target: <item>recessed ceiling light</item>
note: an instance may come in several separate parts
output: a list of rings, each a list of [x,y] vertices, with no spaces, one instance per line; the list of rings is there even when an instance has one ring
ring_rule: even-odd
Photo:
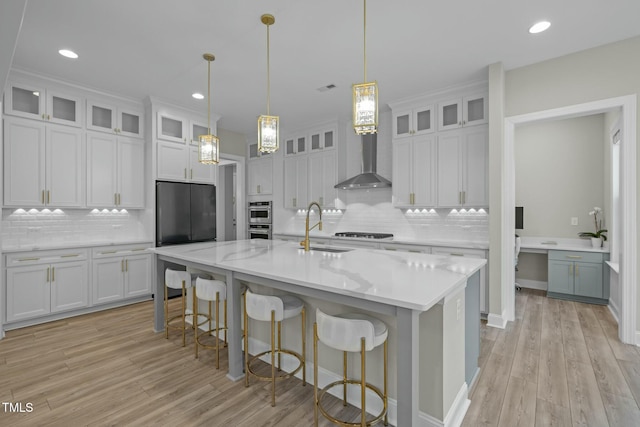
[[[534,34],[536,34],[542,32],[546,30],[551,26],[550,22],[546,21],[540,21],[529,28],[529,33]]]
[[[60,51],[59,49],[59,54],[65,57],[73,59],[77,59],[78,57],[78,55],[74,52],[70,50],[66,49],[61,49]]]
[[[200,93],[193,93],[192,96],[194,98],[200,100],[204,99],[204,95]]]

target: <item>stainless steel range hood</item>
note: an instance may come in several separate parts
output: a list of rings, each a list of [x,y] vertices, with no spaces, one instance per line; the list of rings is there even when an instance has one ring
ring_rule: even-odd
[[[362,136],[362,173],[339,183],[334,186],[334,188],[348,190],[359,189],[382,188],[388,188],[392,186],[390,181],[376,173],[377,159],[377,134],[367,134]]]

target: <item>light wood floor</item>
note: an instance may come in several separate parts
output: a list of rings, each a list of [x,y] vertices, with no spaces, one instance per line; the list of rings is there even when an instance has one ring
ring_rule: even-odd
[[[471,394],[471,404],[464,421],[463,426],[640,426],[640,352],[638,348],[620,343],[617,334],[617,324],[606,307],[563,301],[544,297],[543,292],[524,289],[516,294],[516,321],[509,323],[505,331],[481,325],[481,375]]]
[[[270,384],[253,382],[247,389],[242,381],[233,383],[226,378],[226,352],[222,352],[221,370],[215,371],[213,351],[202,351],[200,359],[194,360],[192,338],[188,335],[186,348],[182,348],[180,335],[174,331],[169,340],[152,331],[153,304],[147,301],[140,304],[8,332],[6,338],[0,342],[0,402],[33,403],[32,413],[12,414],[0,410],[0,425],[23,426],[45,425],[74,426],[80,425],[281,426],[309,426],[313,419],[313,387],[293,378],[278,385],[276,408],[270,406]],[[640,351],[635,347],[621,344],[617,338],[617,327],[606,307],[547,299],[539,292],[525,289],[516,296],[516,319],[503,330],[481,326],[481,375],[471,394],[472,401],[463,426],[640,426]],[[354,420],[357,411],[350,407],[343,409],[339,401],[334,400],[334,408]]]

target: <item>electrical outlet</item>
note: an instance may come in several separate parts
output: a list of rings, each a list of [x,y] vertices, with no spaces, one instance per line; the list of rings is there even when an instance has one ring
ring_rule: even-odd
[[[577,226],[578,224],[578,217],[571,217],[571,225],[573,226]]]

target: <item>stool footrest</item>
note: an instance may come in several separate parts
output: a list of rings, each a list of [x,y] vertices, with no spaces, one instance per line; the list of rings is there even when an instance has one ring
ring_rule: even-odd
[[[201,338],[207,336],[215,339],[216,337],[215,333],[217,332],[219,336],[221,331],[225,331],[225,338],[227,333],[228,328],[225,327],[215,328],[210,331],[208,330],[201,332],[196,334],[196,339],[198,344],[204,348],[213,349],[217,348],[215,344],[208,344],[202,343]],[[224,341],[223,347],[227,346],[226,340],[221,337],[217,338]]]
[[[276,375],[275,379],[280,380],[289,378],[293,376],[302,369],[303,364],[302,360],[302,356],[296,352],[290,350],[282,349],[276,349],[275,352],[276,355],[281,354],[287,354],[294,357],[298,360],[298,367],[294,370],[290,372],[281,371],[279,366],[278,369],[282,374],[280,375]],[[249,373],[261,381],[272,381],[271,375],[267,376],[256,373],[253,369],[251,365],[254,361],[260,359],[260,357],[271,354],[271,350],[268,350],[255,355],[248,360],[248,367]]]
[[[357,385],[359,389],[361,386],[361,382],[354,380],[339,380],[329,384],[320,390],[318,392],[318,400],[317,405],[319,410],[325,417],[334,423],[344,426],[350,426],[357,427],[363,424],[360,422],[350,422],[338,419],[328,413],[326,409],[323,407],[322,402],[323,397],[327,394],[330,389],[337,386],[343,386],[347,384]],[[383,404],[383,408],[381,412],[372,419],[367,421],[365,425],[370,426],[382,421],[387,411],[385,399],[383,394],[378,387],[369,383],[365,383],[366,388],[373,391],[381,400]]]

